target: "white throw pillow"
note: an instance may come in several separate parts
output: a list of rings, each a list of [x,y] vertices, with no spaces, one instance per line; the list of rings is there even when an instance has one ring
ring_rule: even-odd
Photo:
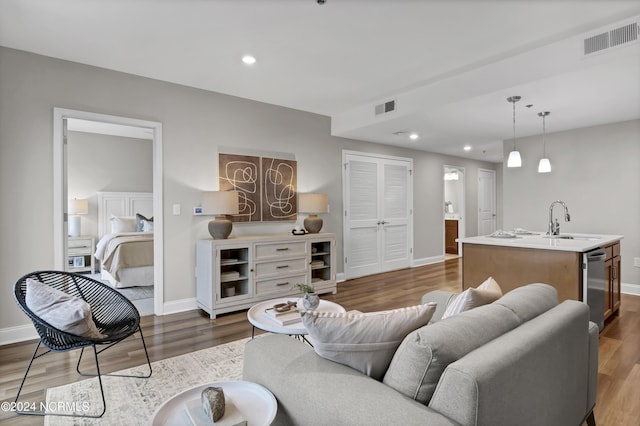
[[[442,316],[442,319],[452,316],[473,308],[494,302],[502,296],[502,292],[497,282],[490,276],[488,279],[476,288],[469,288],[458,295],[450,302]]]
[[[90,305],[80,298],[68,294],[32,279],[28,278],[26,284],[26,305],[39,317],[46,322],[60,330],[75,335],[97,339],[106,337],[99,332],[92,318]]]
[[[110,220],[111,222],[111,233],[116,233],[137,232],[137,222],[135,217],[120,217],[112,215]]]
[[[381,380],[385,373],[397,348],[407,334],[429,322],[436,308],[435,303],[373,313],[343,313],[312,311],[305,312],[301,318],[313,342],[316,353],[320,356],[333,361],[347,365],[377,380]]]

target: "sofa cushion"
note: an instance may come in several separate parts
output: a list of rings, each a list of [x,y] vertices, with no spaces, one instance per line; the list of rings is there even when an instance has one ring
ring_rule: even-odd
[[[548,284],[536,283],[520,287],[510,291],[494,303],[501,305],[509,309],[519,318],[521,323],[528,321],[558,305],[558,297],[557,290]]]
[[[90,305],[82,299],[68,294],[32,279],[28,278],[26,282],[26,291],[25,300],[28,308],[36,314],[40,318],[59,330],[72,334],[97,339],[101,339],[105,337],[98,330],[92,318]]]
[[[347,365],[377,380],[381,380],[397,348],[408,333],[428,323],[436,309],[435,303],[386,311],[370,313],[343,313],[312,311],[305,312],[301,318],[313,342],[316,353],[321,356],[330,360]]]
[[[502,292],[497,282],[491,277],[490,277],[476,288],[469,288],[458,295],[449,303],[442,317],[442,319],[458,314],[461,312],[494,302],[502,296]]]
[[[470,352],[519,325],[520,321],[510,309],[494,303],[473,309],[418,329],[408,334],[398,348],[383,379],[383,383],[405,395],[424,404],[428,404],[444,369],[451,363],[461,358]]]

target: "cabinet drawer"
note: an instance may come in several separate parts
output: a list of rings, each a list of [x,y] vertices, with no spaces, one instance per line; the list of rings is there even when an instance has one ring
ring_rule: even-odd
[[[307,244],[303,241],[298,242],[285,242],[281,243],[259,244],[255,246],[255,254],[256,260],[260,260],[280,258],[298,256],[306,254],[306,250]]]
[[[91,247],[86,246],[88,247],[77,247],[69,248],[68,250],[68,254],[69,256],[82,255],[86,255],[93,254],[91,251]]]
[[[281,261],[274,261],[270,262],[256,263],[255,268],[256,279],[258,278],[273,276],[283,276],[307,271],[307,262],[306,258],[299,258],[295,259],[285,259]]]
[[[68,242],[68,247],[69,249],[76,248],[80,248],[91,249],[92,245],[92,243],[91,239],[69,239]]]
[[[620,254],[620,243],[616,243],[612,245],[612,255],[613,257],[621,255]]]
[[[613,245],[611,245],[604,248],[605,254],[605,259],[607,260],[612,258],[613,256]]]
[[[256,295],[261,295],[277,293],[286,293],[295,290],[295,285],[301,283],[307,283],[306,273],[299,275],[283,278],[279,278],[259,281],[256,284]],[[294,296],[291,300],[295,300]]]

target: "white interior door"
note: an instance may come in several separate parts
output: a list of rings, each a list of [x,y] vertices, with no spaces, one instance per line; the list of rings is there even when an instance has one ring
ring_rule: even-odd
[[[412,253],[411,210],[411,161],[349,153],[344,154],[344,203],[345,207],[344,236],[345,255],[344,266],[346,278],[352,278],[406,267],[410,266]]]
[[[494,170],[479,169],[478,182],[478,235],[488,235],[496,231],[496,176]]]

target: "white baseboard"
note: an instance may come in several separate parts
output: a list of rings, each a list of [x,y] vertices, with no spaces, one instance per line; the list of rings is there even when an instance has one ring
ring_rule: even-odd
[[[636,284],[633,284],[621,283],[621,293],[626,294],[640,296],[640,285]]]
[[[0,345],[3,345],[20,342],[29,340],[38,339],[39,337],[32,323],[25,325],[0,329]]]
[[[438,255],[440,256],[435,256],[426,258],[418,259],[414,259],[411,265],[411,267],[416,267],[428,265],[437,263],[442,262],[446,259],[444,255]]]
[[[340,273],[337,273],[336,276],[336,283],[344,282],[346,280],[344,272]]]
[[[163,306],[163,315],[178,313],[193,310],[198,309],[196,298],[191,298],[187,299],[183,299],[169,302],[165,302]]]

